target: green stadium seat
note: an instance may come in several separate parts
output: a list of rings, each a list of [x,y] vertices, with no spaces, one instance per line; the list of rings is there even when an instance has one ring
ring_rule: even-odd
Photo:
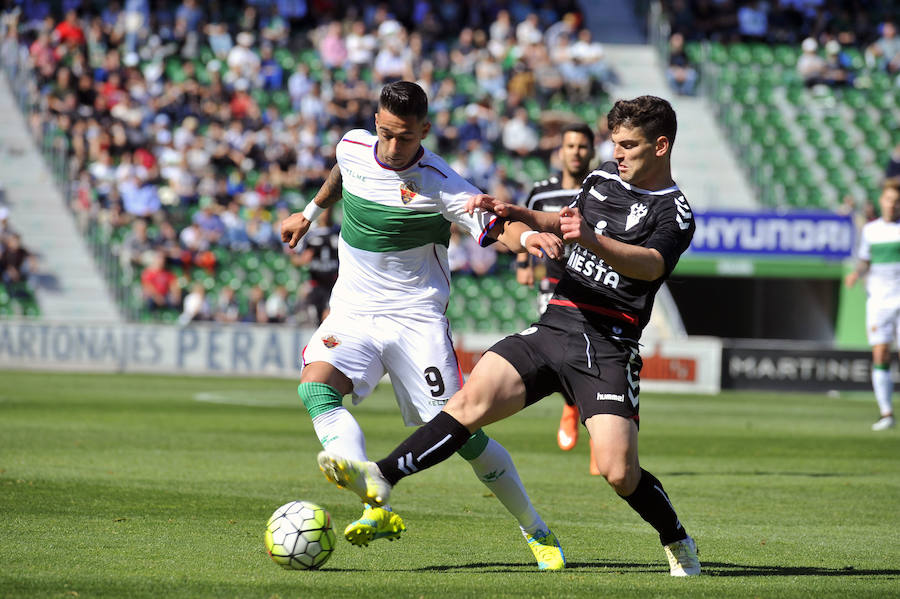
[[[289,49],[284,48],[279,48],[273,51],[273,57],[275,60],[285,71],[290,72],[294,71],[297,63],[295,58]]]
[[[198,59],[204,66],[215,58],[215,54],[209,46],[204,45],[199,48]]]
[[[456,74],[454,77],[458,92],[473,100],[477,99],[479,92],[479,87],[477,81],[474,76],[467,74]]]
[[[886,72],[878,71],[870,71],[871,85],[871,89],[876,92],[889,92],[893,90],[893,82],[890,76]]]
[[[529,157],[524,159],[523,164],[524,171],[529,179],[536,181],[546,179],[550,174],[546,162],[536,157]]]
[[[270,101],[270,97],[269,93],[265,90],[260,88],[256,88],[251,91],[251,96],[261,109],[263,109],[269,105]]]
[[[292,104],[288,92],[281,90],[274,90],[271,95],[271,101],[278,110],[280,114],[286,114],[290,112]]]
[[[710,60],[713,64],[726,65],[729,61],[729,54],[724,45],[717,42],[708,42],[708,55]]]
[[[769,44],[761,43],[754,43],[750,45],[750,56],[753,64],[766,68],[772,66],[775,62],[774,52],[772,48]]]
[[[507,297],[507,294],[501,281],[494,277],[487,276],[479,280],[479,285],[482,296],[487,297],[493,301],[499,301]]]
[[[696,65],[701,65],[704,61],[704,53],[703,46],[701,42],[692,41],[685,44],[684,50],[690,62]]]
[[[732,43],[728,48],[729,60],[743,66],[748,66],[754,63],[754,57],[750,47],[748,44],[738,42],[736,43]]]
[[[539,122],[543,110],[541,105],[534,99],[529,98],[522,103],[528,112],[528,118],[533,122]]]
[[[209,73],[206,67],[206,63],[200,60],[195,60],[194,63],[195,68],[196,78],[199,84],[203,86],[207,86],[211,84],[212,78]]]
[[[782,44],[774,47],[773,52],[773,57],[777,63],[783,67],[791,69],[795,68],[800,53],[798,48],[793,45]]]
[[[586,123],[592,126],[600,117],[606,111],[602,110],[598,102],[595,101],[590,103],[584,103],[577,105],[575,111],[579,118]]]

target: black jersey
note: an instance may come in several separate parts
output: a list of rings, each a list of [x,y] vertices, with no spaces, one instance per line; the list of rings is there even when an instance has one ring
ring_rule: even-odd
[[[535,183],[526,201],[526,207],[530,210],[545,212],[557,213],[564,207],[569,206],[582,190],[580,186],[573,189],[563,189],[559,176],[552,177]],[[565,256],[555,260],[544,258],[545,274],[542,280],[537,282],[539,290],[543,293],[551,292],[562,276],[565,270]],[[566,246],[566,256],[570,246]]]
[[[675,267],[680,256],[688,248],[695,229],[695,224],[690,207],[679,188],[674,186],[658,191],[641,190],[621,181],[616,162],[608,162],[589,174],[572,206],[578,208],[586,221],[597,233],[625,243],[658,250],[665,262],[665,274],[653,282],[630,278],[615,271],[594,253],[575,243],[566,262],[565,271],[541,321],[570,330],[573,318],[593,328],[636,339],[649,320],[656,292]]]
[[[313,256],[308,266],[310,279],[318,284],[332,287],[336,281],[338,269],[338,241],[340,233],[340,225],[324,226],[313,225],[304,238],[304,244],[301,251],[310,248],[313,252]]]

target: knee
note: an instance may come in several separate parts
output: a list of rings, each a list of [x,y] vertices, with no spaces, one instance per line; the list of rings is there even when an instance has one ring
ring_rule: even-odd
[[[629,489],[628,478],[625,467],[603,463],[599,463],[597,466],[600,473],[611,487],[620,495],[627,495],[631,489]]]
[[[599,472],[618,495],[623,496],[630,495],[636,487],[640,478],[640,468],[634,468],[625,460],[621,459],[617,459],[613,456],[606,455],[595,447],[594,456],[595,464]]]
[[[476,393],[464,387],[451,397],[444,409],[444,410],[462,424],[472,430],[475,423],[479,421],[484,414],[488,403]]]

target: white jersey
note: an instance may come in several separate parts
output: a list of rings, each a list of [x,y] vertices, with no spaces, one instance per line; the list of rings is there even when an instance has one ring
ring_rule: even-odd
[[[883,219],[879,219],[867,223],[862,230],[858,254],[858,259],[870,262],[870,267],[867,279],[866,288],[869,299],[876,302],[900,303],[900,222],[888,222]]]
[[[336,155],[342,178],[343,217],[340,237],[338,277],[331,296],[332,312],[367,314],[388,314],[427,318],[446,311],[450,292],[450,273],[447,255],[451,223],[455,223],[485,246],[493,241],[486,236],[496,219],[494,215],[476,210],[472,216],[465,212],[466,199],[481,192],[451,169],[443,159],[421,146],[414,160],[405,168],[395,169],[379,162],[376,156],[377,136],[365,130],[352,130],[345,135],[337,146]]]

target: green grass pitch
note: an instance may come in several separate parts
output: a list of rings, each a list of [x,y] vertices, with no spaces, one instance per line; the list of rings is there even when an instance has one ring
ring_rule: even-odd
[[[870,432],[877,410],[870,394],[841,395],[730,393],[707,397],[644,394],[642,400],[641,463],[660,478],[701,551],[704,575],[695,579],[671,579],[655,533],[598,478],[589,476],[585,438],[571,453],[558,451],[554,437],[561,401],[552,397],[487,430],[512,453],[535,505],[562,541],[570,566],[562,573],[540,573],[514,522],[459,457],[401,482],[392,503],[409,527],[397,543],[378,541],[361,550],[340,539],[335,553],[322,571],[282,571],[263,550],[264,525],[272,510],[291,499],[308,499],[330,510],[338,533],[361,512],[355,497],[328,484],[314,463],[319,444],[289,380],[0,372],[0,597],[180,597],[339,598],[570,597],[900,597],[900,431]],[[389,387],[383,386],[354,411],[367,433],[370,456],[381,456],[407,435]]]

